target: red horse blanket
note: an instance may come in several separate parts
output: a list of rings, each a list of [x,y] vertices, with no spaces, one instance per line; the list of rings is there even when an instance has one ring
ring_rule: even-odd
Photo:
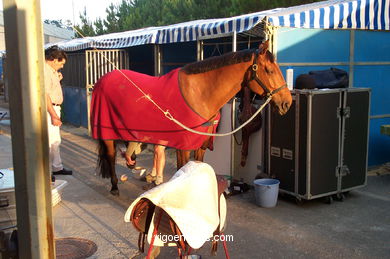
[[[163,145],[183,150],[193,150],[199,148],[208,137],[203,135],[192,133],[184,129],[172,121],[166,118],[164,114],[141,93],[131,82],[132,81],[148,95],[165,111],[169,111],[175,119],[187,126],[197,131],[206,132],[210,126],[207,119],[203,118],[192,110],[187,104],[180,91],[178,80],[178,76],[179,68],[167,74],[160,77],[155,77],[128,70],[121,70],[126,76],[116,70],[106,74],[95,84],[92,96],[91,109],[91,119],[92,135],[94,139],[112,140],[119,139],[129,141],[136,141]],[[213,133],[218,125],[214,124]],[[219,120],[219,115],[215,120]]]

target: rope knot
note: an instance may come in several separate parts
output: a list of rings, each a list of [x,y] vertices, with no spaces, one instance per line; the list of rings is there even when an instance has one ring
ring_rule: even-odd
[[[173,116],[170,114],[169,110],[168,110],[164,112],[165,117],[166,117],[170,120],[174,120]]]

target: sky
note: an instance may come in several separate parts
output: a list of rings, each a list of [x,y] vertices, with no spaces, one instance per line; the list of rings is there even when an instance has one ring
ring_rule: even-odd
[[[115,5],[119,4],[122,0],[41,0],[41,12],[42,20],[48,19],[53,20],[69,20],[73,23],[80,23],[79,14],[83,12],[85,6],[89,20],[94,21],[97,17],[105,18],[106,14],[105,9],[112,3],[116,4]],[[3,8],[3,0],[0,0],[1,6],[1,11]]]

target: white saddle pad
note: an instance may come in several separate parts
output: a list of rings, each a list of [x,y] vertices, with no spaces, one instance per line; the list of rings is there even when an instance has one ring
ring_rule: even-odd
[[[147,198],[157,206],[161,208],[171,217],[181,230],[186,241],[192,248],[197,249],[201,247],[209,238],[213,236],[213,232],[220,226],[220,230],[224,227],[226,216],[226,201],[223,195],[221,195],[220,208],[220,213],[218,213],[218,188],[215,173],[212,167],[206,163],[190,161],[184,166],[176,172],[174,176],[167,182],[160,185],[140,195],[130,206],[127,210],[124,219],[124,220],[129,223],[133,208],[141,198]],[[149,244],[152,236],[156,214],[155,214],[149,229],[148,238]],[[157,235],[153,245],[161,246],[166,245]]]

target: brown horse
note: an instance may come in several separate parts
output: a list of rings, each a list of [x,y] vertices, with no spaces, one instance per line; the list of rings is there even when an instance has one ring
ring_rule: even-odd
[[[188,132],[163,115],[163,111],[169,111],[170,115],[189,127],[204,132],[214,132],[216,127],[204,126],[205,123],[214,119],[222,107],[226,103],[239,92],[243,85],[247,86],[254,92],[261,96],[272,98],[272,103],[281,115],[287,113],[292,101],[291,96],[279,67],[275,61],[274,57],[268,50],[268,42],[259,45],[259,49],[239,51],[193,63],[171,72],[163,77],[157,78],[144,76],[138,82],[135,78],[142,75],[128,70],[124,70],[103,76],[95,86],[92,98],[91,109],[91,124],[93,137],[101,140],[98,161],[100,168],[100,172],[103,177],[110,177],[112,186],[111,193],[115,195],[119,194],[117,185],[118,181],[115,171],[115,139],[144,142],[169,146],[177,149],[177,164],[178,168],[188,162],[190,150],[197,150],[196,155],[198,160],[203,160],[204,151],[211,140],[210,136],[203,136]],[[167,78],[175,77],[180,91],[179,97],[168,91],[175,86],[164,88],[168,82]],[[157,82],[164,82],[164,86],[154,87],[139,87],[140,83]],[[135,92],[128,94],[123,90],[138,87],[143,89],[141,93]],[[149,120],[147,116],[150,111],[157,111],[158,115]],[[147,103],[147,108],[136,108],[143,102]],[[137,103],[137,107],[127,108],[130,102]],[[157,96],[157,92],[163,92],[161,98]],[[126,116],[131,118],[132,122],[126,121]],[[195,118],[190,116],[190,112],[196,114]],[[168,128],[168,124],[172,124],[172,129]],[[152,104],[149,97],[156,103]],[[168,133],[174,134],[168,137]]]

